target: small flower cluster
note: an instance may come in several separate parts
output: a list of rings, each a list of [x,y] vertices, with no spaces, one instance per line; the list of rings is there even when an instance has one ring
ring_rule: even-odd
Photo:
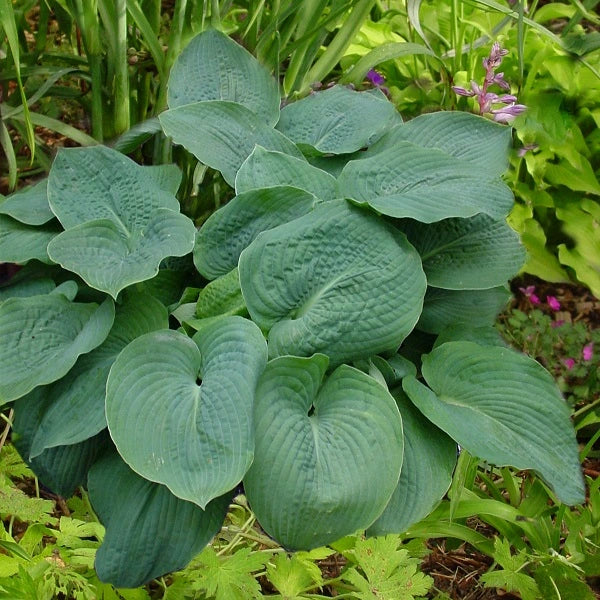
[[[500,65],[504,56],[508,55],[508,50],[501,48],[500,44],[496,42],[492,47],[489,56],[482,60],[486,72],[482,86],[472,80],[470,89],[457,86],[452,87],[453,91],[460,96],[471,97],[476,97],[479,107],[479,115],[491,114],[496,122],[509,123],[526,110],[525,105],[517,104],[517,97],[509,93],[499,95],[487,89],[492,85],[496,85],[503,91],[510,91],[510,86],[504,78],[504,72],[495,72]],[[497,107],[499,104],[504,106]]]
[[[535,286],[531,285],[526,287],[520,287],[519,290],[529,301],[533,305],[540,305],[542,304],[540,299],[536,292]],[[586,362],[591,361],[593,357],[594,343],[592,342],[583,346],[581,353],[582,358]],[[552,311],[556,312],[561,309],[561,305],[558,299],[555,296],[549,295],[546,298],[546,302],[548,306]],[[575,359],[571,357],[561,359],[563,363],[568,370],[573,369],[576,363]],[[556,319],[551,324],[552,328],[560,327],[566,322],[560,319]]]

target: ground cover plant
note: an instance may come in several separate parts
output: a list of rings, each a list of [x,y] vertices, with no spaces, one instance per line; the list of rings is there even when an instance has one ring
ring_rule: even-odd
[[[0,261],[27,264],[1,291],[0,403],[13,409],[13,443],[43,483],[65,497],[82,483],[107,532],[94,560],[99,579],[130,588],[185,565],[221,529],[227,508],[240,483],[261,527],[287,550],[311,550],[365,528],[370,536],[404,531],[428,514],[447,492],[456,462],[457,445],[488,463],[535,470],[564,504],[583,502],[584,488],[569,411],[551,375],[537,362],[505,346],[491,327],[509,295],[505,283],[518,272],[525,256],[517,237],[504,222],[514,199],[500,177],[507,165],[511,129],[476,115],[434,112],[405,123],[380,90],[360,92],[338,85],[281,107],[277,83],[258,61],[223,34],[211,29],[192,40],[169,75],[168,110],[158,117],[165,134],[223,177],[236,195],[197,230],[192,220],[180,213],[176,195],[181,173],[174,165],[142,166],[104,146],[61,150],[47,180],[0,203],[2,229]]]

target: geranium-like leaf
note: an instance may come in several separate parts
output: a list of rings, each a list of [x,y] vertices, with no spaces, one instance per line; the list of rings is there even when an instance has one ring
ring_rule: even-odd
[[[308,191],[321,200],[329,200],[341,197],[336,179],[325,171],[313,166],[304,159],[297,158],[281,152],[264,150],[261,146],[257,146],[240,167],[235,180],[236,193],[240,194],[249,190],[283,185],[296,187]]]
[[[399,142],[404,141],[415,143],[424,148],[436,149],[456,158],[469,162],[480,171],[485,171],[493,177],[501,176],[508,168],[512,129],[480,116],[460,111],[442,111],[422,115],[395,127],[370,148],[365,155],[369,157],[384,150],[396,147]]]
[[[132,284],[150,279],[158,273],[161,261],[168,256],[183,256],[193,249],[195,230],[193,223],[188,217],[169,209],[156,209],[150,218],[138,229],[131,231],[126,230],[108,218],[80,224],[69,229],[56,236],[48,246],[48,252],[51,258],[65,268],[80,275],[89,286],[106,292],[115,298],[121,290]]]
[[[324,379],[328,364],[327,356],[316,355],[310,358],[280,357],[270,362],[259,382],[254,410],[256,446],[254,461],[244,480],[244,488],[251,506],[263,528],[286,548],[295,550],[314,548],[329,543],[370,525],[382,512],[398,482],[403,454],[402,421],[395,402],[385,387],[364,373],[346,365],[339,366],[328,378]]]
[[[423,148],[416,142],[400,141],[395,145],[368,158],[350,161],[344,168],[339,178],[339,184],[344,196],[370,206],[380,213],[394,217],[407,217],[426,223],[430,223],[452,217],[470,217],[478,213],[484,213],[495,219],[505,219],[513,204],[513,196],[507,185],[487,172],[475,170],[471,163],[456,158],[434,148]]]
[[[119,587],[131,588],[140,586],[152,579],[172,571],[181,569],[208,543],[221,528],[232,494],[227,494],[214,500],[203,510],[194,504],[175,497],[165,486],[151,482],[134,473],[123,461],[116,452],[109,452],[97,461],[90,470],[88,481],[90,500],[106,530],[103,542],[96,554],[95,568],[100,579]]]
[[[48,180],[45,179],[37,183],[11,195],[0,202],[0,214],[7,215],[20,222],[28,225],[39,226],[44,224],[53,219],[55,215],[51,211],[49,206],[47,192],[47,186]]]
[[[449,488],[457,458],[457,447],[455,442],[445,433],[424,417],[412,404],[400,388],[396,388],[392,393],[398,404],[402,416],[404,436],[404,452],[402,468],[399,483],[383,513],[366,532],[370,535],[385,535],[391,533],[402,533],[429,514],[442,498]]]
[[[51,263],[47,251],[48,244],[62,230],[55,222],[40,226],[33,226],[25,224],[5,215],[0,215],[0,262],[23,264],[34,259],[47,263]]]
[[[287,105],[282,109],[277,128],[298,145],[323,154],[340,154],[354,152],[373,143],[391,127],[401,120],[393,104],[384,97],[380,97],[369,92],[358,92],[342,86],[335,86],[324,91],[314,93],[300,100]]]
[[[280,151],[302,159],[302,154],[288,138],[268,125],[252,111],[237,103],[221,101],[208,101],[185,105],[162,113],[159,117],[165,134],[171,137],[175,143],[183,146],[203,163],[221,172],[225,180],[230,186],[234,187],[236,174],[242,164],[251,153],[256,145],[260,145],[269,150]]]
[[[252,425],[252,408],[256,382],[266,363],[266,343],[259,330],[251,321],[234,315],[214,320],[191,340],[187,336],[171,330],[149,333],[136,339],[123,350],[112,367],[107,384],[106,412],[110,433],[121,455],[134,470],[147,479],[166,485],[176,496],[205,507],[208,502],[236,486],[252,462],[254,443]]]
[[[503,220],[495,220],[484,214],[479,214],[469,219],[445,219],[436,223],[426,224],[411,220],[402,222],[400,228],[420,253],[429,286],[447,289],[485,289],[501,285],[514,277],[524,263],[525,251],[519,240],[518,234]]]
[[[108,298],[100,305],[93,303],[72,303],[61,294],[8,299],[0,305],[0,399],[0,405],[27,394],[35,387],[57,381],[71,369],[80,355],[91,351],[105,340],[111,328],[114,318],[114,303]]]
[[[370,213],[353,206],[341,199],[318,205],[311,213],[294,221],[260,234],[241,255],[239,267],[242,292],[252,319],[262,328],[269,331],[269,352],[272,357],[283,355],[309,356],[316,352],[326,353],[334,364],[366,357],[384,350],[396,349],[412,329],[420,314],[426,285],[419,256],[402,234]]]
[[[422,413],[473,455],[499,466],[510,465],[518,469],[533,469],[553,488],[559,500],[567,504],[576,504],[584,501],[585,491],[574,430],[570,421],[570,411],[551,375],[536,361],[511,349],[489,346],[481,346],[472,342],[449,342],[440,346],[423,358],[422,373],[430,389],[410,376],[403,381],[404,390]]]
[[[43,389],[44,395],[48,400],[40,414],[39,424],[31,443],[30,456],[34,457],[51,447],[81,442],[106,428],[105,405],[106,383],[111,366],[122,349],[139,336],[151,331],[168,328],[168,317],[166,308],[157,300],[148,294],[128,293],[121,305],[117,305],[114,323],[108,336],[102,344],[91,352],[80,357],[68,376]],[[69,415],[69,419],[65,419],[65,415]]]
[[[79,443],[52,447],[33,458],[30,455],[33,439],[37,431],[44,411],[51,401],[45,394],[45,388],[39,387],[27,396],[18,400],[14,404],[14,414],[11,440],[24,461],[35,473],[44,486],[56,493],[68,499],[73,494],[77,487],[86,483],[87,475],[90,467],[109,442],[109,437],[106,432],[102,432]],[[63,415],[65,421],[69,420]]]
[[[422,312],[417,327],[424,332],[437,334],[449,326],[460,324],[472,327],[480,327],[493,325],[497,316],[510,299],[510,293],[505,287],[496,287],[483,290],[450,290],[428,287]]]
[[[275,125],[279,117],[280,97],[277,82],[267,69],[263,66],[245,49],[236,43],[228,36],[216,30],[207,30],[194,38],[178,57],[170,73],[168,85],[168,103],[170,108],[202,101],[218,100],[235,102],[245,106],[269,125]]]
[[[197,269],[205,278],[212,279],[227,274],[237,266],[240,254],[256,237],[259,233],[295,219],[310,212],[316,203],[315,196],[303,190],[287,186],[278,186],[270,188],[250,190],[237,196],[209,217],[197,234],[194,250],[194,262]]]

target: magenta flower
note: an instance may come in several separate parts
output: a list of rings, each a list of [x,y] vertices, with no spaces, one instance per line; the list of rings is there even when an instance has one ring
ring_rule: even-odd
[[[575,364],[575,360],[572,358],[567,358],[562,361],[568,370],[574,369],[573,368]]]
[[[531,303],[535,305],[540,304],[539,297],[535,293],[535,286],[531,285],[524,288],[520,286],[519,290],[528,298]]]
[[[584,361],[589,361],[592,359],[593,355],[593,346],[594,346],[593,342],[588,344],[587,344],[583,347],[582,354]]]
[[[551,327],[553,328],[557,328],[561,326],[565,323],[565,321],[561,319],[562,320],[556,320],[551,322]]]
[[[548,306],[554,311],[559,311],[561,307],[560,303],[556,297],[552,296],[547,296],[546,299]]]
[[[373,69],[370,69],[367,74],[366,77],[374,86],[379,87],[385,83],[385,77],[381,74]]]

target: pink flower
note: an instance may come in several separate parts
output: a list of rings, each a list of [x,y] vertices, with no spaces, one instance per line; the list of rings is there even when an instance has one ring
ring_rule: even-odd
[[[556,311],[560,310],[561,306],[560,303],[556,297],[552,296],[547,296],[546,300],[548,305],[552,310]]]
[[[588,344],[583,347],[582,354],[584,361],[589,361],[592,359],[593,355],[593,346],[594,346],[593,342]]]
[[[531,285],[524,288],[520,286],[519,290],[528,298],[531,303],[535,305],[540,304],[539,297],[535,293],[535,286]]]
[[[568,370],[570,370],[574,367],[575,363],[575,360],[572,358],[567,358],[562,361]]]
[[[550,323],[552,328],[557,328],[563,325],[566,322],[563,320],[556,320]]]

